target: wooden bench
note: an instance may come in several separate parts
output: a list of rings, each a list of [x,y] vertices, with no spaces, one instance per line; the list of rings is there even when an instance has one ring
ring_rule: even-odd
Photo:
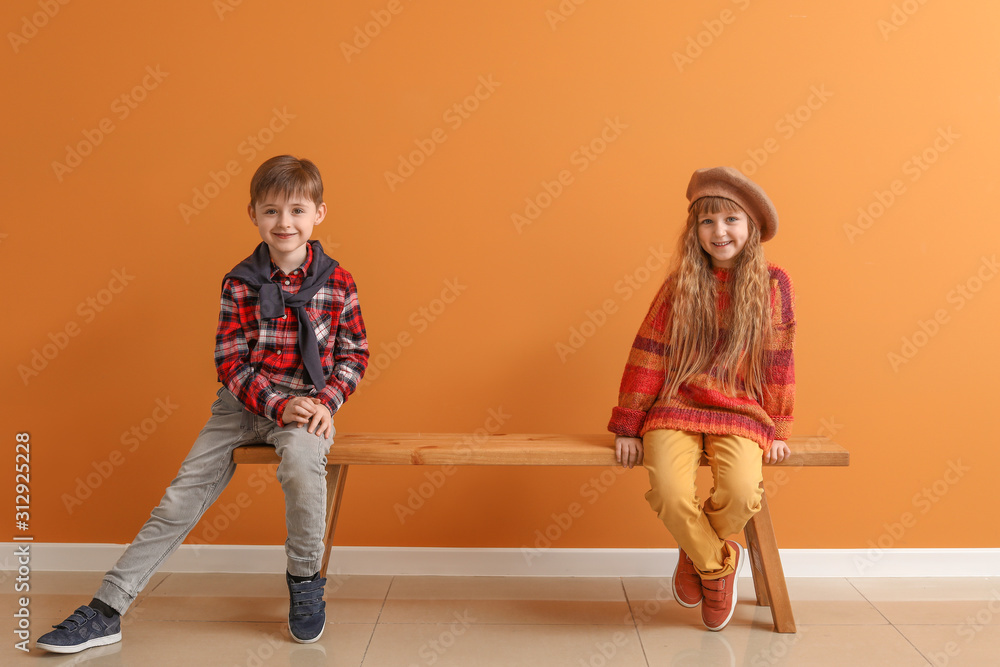
[[[506,434],[481,435],[461,434],[338,434],[328,456],[327,499],[327,523],[322,573],[327,572],[334,532],[350,465],[406,465],[617,466],[612,435]],[[758,605],[770,606],[776,632],[794,633],[796,628],[765,493],[761,503],[761,510],[746,524],[745,533]],[[777,466],[791,468],[805,466],[849,466],[849,453],[843,447],[825,438],[794,437],[788,440],[791,456]],[[234,459],[237,464],[278,464],[280,459],[270,445],[247,445],[235,449]]]

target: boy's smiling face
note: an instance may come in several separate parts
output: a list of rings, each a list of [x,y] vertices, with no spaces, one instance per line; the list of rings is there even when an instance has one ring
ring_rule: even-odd
[[[306,259],[306,245],[310,239],[314,226],[320,224],[325,217],[327,209],[324,202],[318,206],[310,199],[300,194],[269,193],[253,206],[248,206],[248,212],[262,239],[269,247],[272,260],[287,273],[296,268]]]

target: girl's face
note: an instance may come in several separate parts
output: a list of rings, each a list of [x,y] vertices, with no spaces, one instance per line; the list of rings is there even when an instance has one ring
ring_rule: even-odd
[[[730,211],[712,214],[704,213],[699,216],[697,223],[697,235],[701,246],[710,257],[714,268],[731,269],[736,259],[745,246],[749,236],[749,222],[745,213],[741,211]]]

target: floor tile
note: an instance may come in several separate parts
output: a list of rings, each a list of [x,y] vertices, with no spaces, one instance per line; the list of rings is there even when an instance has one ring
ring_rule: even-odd
[[[184,573],[170,576],[151,591],[151,596],[196,597],[264,597],[287,598],[288,592],[284,574],[224,574]],[[369,599],[383,600],[392,580],[392,576],[340,575],[331,575],[327,577],[326,598]]]
[[[851,579],[852,583],[890,623],[901,625],[957,625],[962,624],[988,606],[1000,607],[1000,578],[933,578],[907,579]]]
[[[288,618],[289,602],[287,596],[283,598],[236,598],[230,597],[204,598],[194,603],[191,598],[175,597],[159,597],[150,599],[130,610],[126,618],[138,616],[145,620],[191,620],[211,622],[219,621],[234,622],[281,622]],[[374,623],[378,620],[382,600],[347,600],[327,599],[327,616],[330,623]]]
[[[288,591],[283,574],[232,575],[196,574],[172,575],[147,596],[141,603],[134,605],[128,616],[138,614],[146,620],[190,620],[246,622],[281,622],[288,615]],[[336,576],[328,579],[326,598],[328,621],[332,623],[376,623],[392,577],[384,576]]]
[[[632,624],[620,578],[548,578],[480,577],[395,577],[380,617],[379,623],[449,623],[456,617],[466,617],[478,624]]]
[[[40,572],[32,574],[28,594],[30,601],[30,610],[33,617],[58,617],[54,622],[62,621],[74,612],[79,606],[89,604],[103,577],[103,573],[71,573]],[[149,584],[134,602],[133,607],[141,604],[151,591],[170,575],[158,573],[151,579]],[[4,609],[11,608],[22,594],[0,594],[0,603]]]
[[[464,577],[432,576],[397,576],[393,580],[388,599],[441,599],[542,600],[625,601],[621,578],[616,577],[504,577],[500,576]]]
[[[880,601],[906,601],[915,600],[938,601],[983,600],[990,599],[995,594],[1000,595],[1000,577],[975,577],[929,578],[850,578],[850,583],[867,599],[873,602]]]
[[[522,667],[649,665],[704,667],[739,665],[881,665],[989,665],[1000,652],[1000,578],[854,579],[789,579],[787,583],[798,628],[797,634],[775,634],[769,608],[756,606],[752,578],[740,578],[737,607],[729,627],[715,634],[702,626],[699,609],[684,609],[672,599],[669,578],[400,577],[328,576],[327,595],[328,624],[322,641],[304,647],[287,637],[287,590],[281,574],[235,575],[178,573],[157,574],[123,620],[123,643],[68,656],[45,655],[45,665],[257,665],[261,666],[362,665],[372,667],[515,665]],[[88,600],[100,581],[101,573],[40,573],[31,578],[32,641]],[[36,655],[24,656],[9,642],[0,649],[0,665],[41,665]],[[18,595],[4,592],[0,597],[4,609],[15,609]]]
[[[713,632],[688,626],[647,625],[638,629],[649,665],[669,665],[673,667],[734,667],[738,665],[778,665],[820,667],[870,667],[927,667],[927,661],[893,626],[799,626],[797,634],[777,634],[772,629],[731,623],[723,631]]]
[[[1000,653],[1000,602],[991,608],[985,607],[969,621],[960,625],[903,625],[897,626],[900,632],[934,665],[953,667],[979,667],[998,664]]]
[[[46,667],[85,664],[89,667],[115,666],[130,667],[136,666],[149,667],[188,665],[195,667],[206,665],[256,665],[270,667],[319,667],[325,665],[339,665],[355,667],[361,665],[373,628],[372,624],[328,624],[320,641],[308,645],[296,644],[289,636],[285,623],[217,623],[140,621],[123,631],[123,641],[115,645],[88,650],[77,654],[61,656],[33,649],[29,664],[40,665],[38,657],[43,656]]]
[[[611,625],[616,624],[631,627],[632,623],[626,602],[588,602],[552,600],[387,600],[379,618],[379,624],[406,623],[440,623],[452,621],[456,616],[470,618],[474,624],[517,624],[526,623],[542,625],[589,624]]]
[[[451,624],[378,624],[362,667],[404,667],[416,665],[434,665],[438,667],[500,667],[537,665],[547,667],[578,667],[582,664],[621,667],[648,667],[635,630],[618,626],[582,625],[475,625],[456,621]]]

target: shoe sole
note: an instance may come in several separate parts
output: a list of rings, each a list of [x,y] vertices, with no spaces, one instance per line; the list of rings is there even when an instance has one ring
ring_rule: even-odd
[[[726,627],[734,614],[738,599],[738,582],[741,572],[745,565],[745,549],[738,543],[734,541],[737,551],[737,567],[733,578],[732,595],[732,604],[729,613],[722,623],[716,627],[712,627],[702,621],[706,628],[712,631],[720,631]]]
[[[310,639],[301,639],[295,635],[289,623],[288,626],[290,635],[292,639],[296,642],[300,644],[310,644],[315,642],[319,640],[322,636],[325,629],[325,623],[322,629],[321,627],[320,633],[314,638]]]
[[[45,644],[36,642],[35,647],[52,653],[69,654],[76,653],[91,648],[113,644],[121,641],[122,637],[121,632],[111,635],[92,639],[77,645],[68,646]]]
[[[699,606],[702,600],[700,599],[694,603],[688,603],[682,600],[678,594],[675,583],[678,575],[680,564],[680,559],[678,559],[678,563],[675,567],[671,583],[671,588],[674,599],[677,603],[686,608],[693,608]]]

